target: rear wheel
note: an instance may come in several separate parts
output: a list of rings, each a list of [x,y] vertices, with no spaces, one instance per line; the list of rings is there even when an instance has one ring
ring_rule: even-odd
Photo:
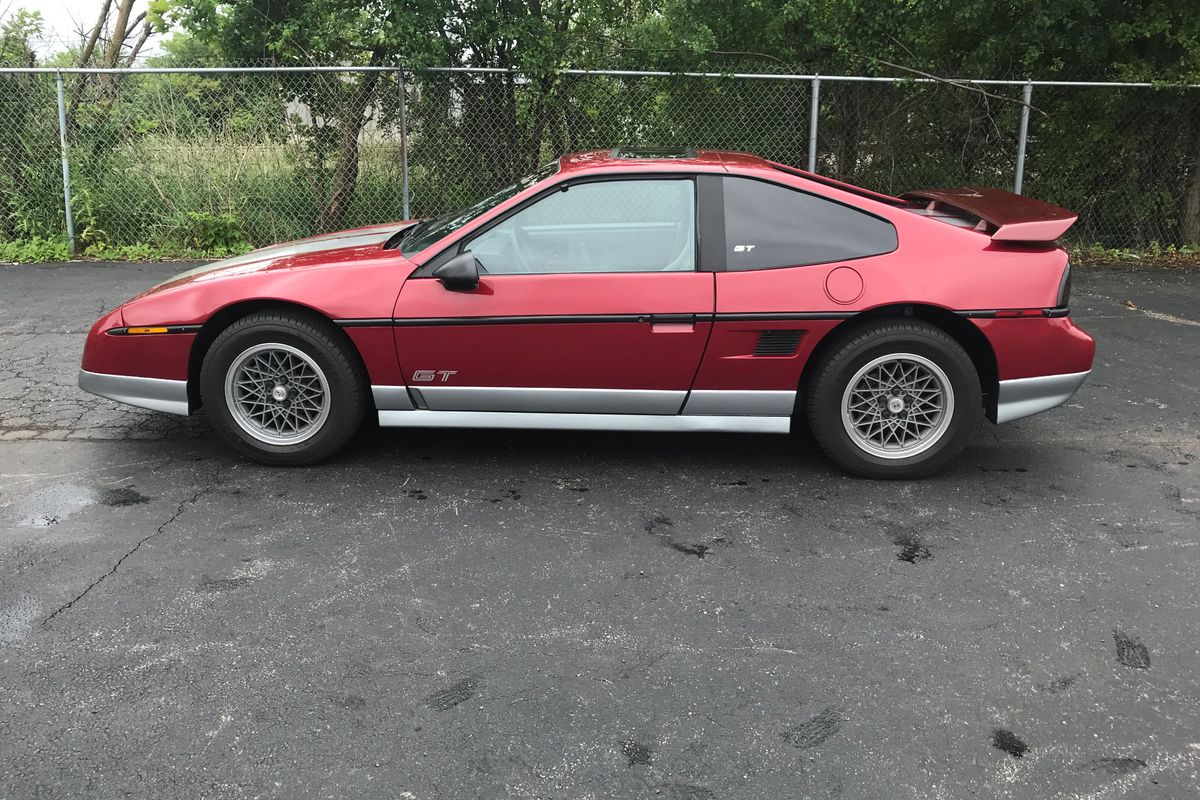
[[[926,322],[907,320],[882,320],[854,330],[838,341],[817,368],[809,385],[807,409],[813,435],[829,457],[851,473],[870,478],[912,478],[931,474],[945,465],[964,449],[980,416],[982,399],[978,375],[969,356],[951,336]]]
[[[365,380],[355,354],[327,324],[295,312],[259,312],[236,321],[218,335],[206,355],[200,375],[201,395],[215,431],[238,451],[262,463],[283,466],[298,466],[316,463],[331,456],[351,438],[360,425],[366,409]]]

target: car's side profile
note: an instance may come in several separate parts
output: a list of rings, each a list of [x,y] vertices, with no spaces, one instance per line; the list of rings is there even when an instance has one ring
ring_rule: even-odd
[[[1002,423],[1065,403],[1092,367],[1094,341],[1070,320],[1067,254],[1052,244],[1076,219],[1069,211],[995,189],[954,189],[886,196],[741,153],[613,150],[569,155],[468,209],[428,220],[368,227],[280,245],[192,270],[150,289],[99,319],[87,339],[79,382],[84,389],[126,403],[183,415],[204,407],[215,429],[240,452],[269,464],[294,465],[316,463],[342,448],[369,413],[383,426],[525,428],[786,433],[807,419],[820,446],[843,468],[870,477],[911,477],[936,471],[963,449],[981,415]]]

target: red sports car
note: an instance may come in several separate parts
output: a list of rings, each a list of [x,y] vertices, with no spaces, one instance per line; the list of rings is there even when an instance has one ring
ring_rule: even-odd
[[[144,292],[98,320],[87,340],[78,384],[90,392],[130,404],[183,415],[204,406],[215,430],[237,450],[269,465],[303,465],[323,460],[345,445],[368,413],[383,426],[787,433],[807,420],[824,452],[848,471],[869,477],[909,477],[932,473],[964,449],[980,415],[1001,423],[1054,408],[1071,397],[1091,370],[1095,342],[1069,319],[1070,270],[1066,253],[1052,244],[1077,218],[1070,211],[995,189],[968,188],[883,195],[750,155],[708,150],[616,150],[571,154],[468,208],[422,221],[374,226],[279,245],[190,270]]]

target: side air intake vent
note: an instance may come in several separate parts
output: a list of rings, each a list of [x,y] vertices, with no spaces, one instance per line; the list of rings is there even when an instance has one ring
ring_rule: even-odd
[[[754,356],[786,356],[794,354],[800,339],[803,334],[802,330],[764,330],[754,350]]]

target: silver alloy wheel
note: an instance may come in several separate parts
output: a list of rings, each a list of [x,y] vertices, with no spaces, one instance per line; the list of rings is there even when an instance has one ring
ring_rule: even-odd
[[[894,353],[875,358],[859,369],[847,384],[841,403],[841,416],[844,428],[856,446],[871,455],[886,459],[908,458],[928,450],[947,432],[954,414],[954,394],[951,382],[939,366],[925,357],[908,353]]]
[[[234,421],[255,440],[272,445],[294,445],[310,439],[322,428],[329,414],[331,403],[331,393],[324,373],[312,358],[297,348],[281,343],[261,343],[246,349],[233,360],[225,377],[225,401]]]

